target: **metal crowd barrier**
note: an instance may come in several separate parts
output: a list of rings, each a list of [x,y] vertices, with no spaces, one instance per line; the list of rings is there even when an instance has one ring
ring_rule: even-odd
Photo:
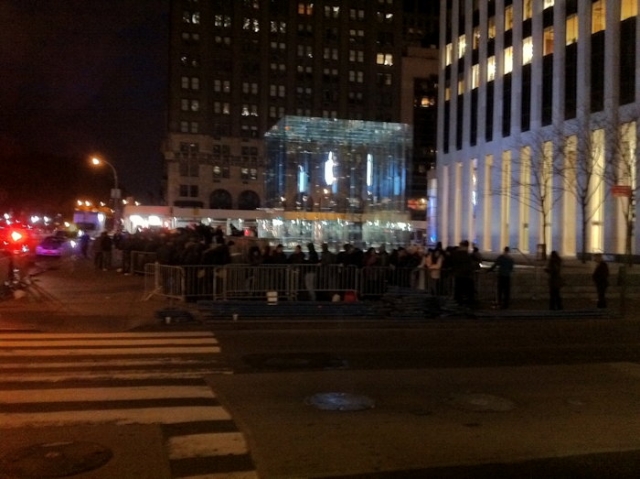
[[[148,262],[145,266],[145,297],[156,295],[184,301],[209,300],[266,299],[269,294],[281,300],[294,301],[304,300],[315,301],[331,301],[337,294],[342,299],[349,296],[365,299],[379,299],[390,291],[405,290],[425,291],[435,296],[451,296],[453,289],[453,280],[445,274],[441,280],[433,281],[424,269],[414,268],[371,267],[359,268],[352,266],[333,265],[327,266],[303,264],[299,265],[270,265],[254,266],[247,264],[231,264],[223,266],[199,265],[171,266]]]
[[[146,263],[144,270],[144,298],[147,299],[155,295],[162,296],[169,299],[174,299],[182,301],[186,299],[185,295],[187,282],[185,280],[184,268],[180,266],[161,265],[158,263]]]

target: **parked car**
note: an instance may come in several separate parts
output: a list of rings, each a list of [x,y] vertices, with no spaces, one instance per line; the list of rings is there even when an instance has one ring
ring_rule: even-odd
[[[76,241],[60,236],[48,236],[36,246],[36,256],[42,256],[59,257],[69,255],[75,251],[76,245]]]

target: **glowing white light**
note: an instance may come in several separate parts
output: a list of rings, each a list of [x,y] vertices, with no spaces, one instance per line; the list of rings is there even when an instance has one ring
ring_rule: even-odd
[[[333,153],[329,152],[327,161],[325,162],[324,169],[324,175],[325,181],[327,185],[333,185],[336,179],[333,171],[335,166],[335,162],[333,158]]]
[[[154,215],[150,215],[148,219],[148,224],[151,226],[160,226],[162,225],[162,221],[160,217]]]
[[[371,154],[367,154],[367,162],[366,179],[366,183],[369,188],[372,185],[373,181],[373,159]]]
[[[102,222],[105,220],[105,215],[103,213],[99,213],[98,215],[98,219],[101,223]]]

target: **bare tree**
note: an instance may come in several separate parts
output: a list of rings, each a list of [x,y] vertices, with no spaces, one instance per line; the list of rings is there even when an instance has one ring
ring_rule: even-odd
[[[595,214],[604,202],[605,198],[600,192],[605,183],[604,154],[604,143],[596,140],[589,124],[585,122],[583,126],[567,127],[567,131],[559,131],[556,137],[560,139],[560,147],[556,149],[558,159],[555,163],[555,174],[562,179],[562,189],[574,197],[579,208],[581,244],[581,261],[586,264],[586,257],[588,241],[588,227]]]
[[[640,137],[638,123],[640,119],[640,107],[636,107],[625,117],[624,122],[608,125],[608,143],[611,161],[607,165],[605,176],[606,181],[614,195],[620,198],[621,216],[624,222],[625,232],[625,240],[624,251],[628,265],[632,264],[633,243],[635,222],[636,199],[639,193],[638,172],[640,155],[639,148]]]
[[[557,155],[555,155],[552,143],[542,130],[529,136],[520,138],[512,151],[519,151],[518,155],[513,157],[509,166],[503,166],[503,177],[509,177],[509,182],[502,182],[501,187],[493,192],[497,194],[510,197],[532,211],[538,213],[541,225],[540,238],[546,252],[551,213],[554,207],[561,198],[559,193],[562,189],[556,178],[556,173],[559,167]]]

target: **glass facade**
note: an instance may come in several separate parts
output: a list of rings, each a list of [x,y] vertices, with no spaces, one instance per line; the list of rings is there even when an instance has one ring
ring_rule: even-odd
[[[263,225],[268,230],[263,233],[296,244],[309,241],[334,243],[399,244],[404,242],[409,230],[408,213],[405,209],[406,169],[407,159],[411,156],[412,128],[404,124],[287,116],[282,119],[265,135],[266,149],[266,162],[265,197],[267,207],[282,211],[281,216],[270,225]]]

